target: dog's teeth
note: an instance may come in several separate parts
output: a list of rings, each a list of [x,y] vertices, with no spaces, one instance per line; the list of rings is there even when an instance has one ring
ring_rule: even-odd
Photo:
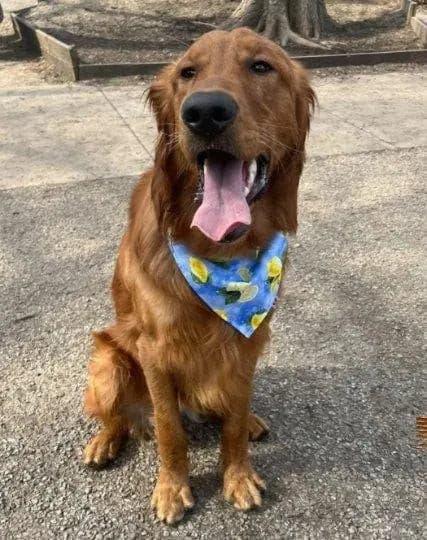
[[[248,181],[248,185],[249,189],[251,188],[253,184],[256,177],[257,171],[257,163],[256,159],[253,159],[250,164],[249,166]]]
[[[247,196],[249,194],[250,190],[250,189],[247,185],[244,190],[244,195]]]

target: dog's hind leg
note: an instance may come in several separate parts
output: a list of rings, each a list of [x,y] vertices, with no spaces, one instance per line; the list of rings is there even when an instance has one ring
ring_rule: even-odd
[[[85,410],[88,415],[101,421],[102,426],[99,432],[87,445],[84,451],[84,462],[89,465],[100,466],[115,458],[123,442],[132,431],[147,435],[150,429],[148,416],[151,408],[150,400],[143,373],[131,356],[117,346],[107,331],[94,333],[94,351],[89,366],[89,375],[88,384],[85,396]]]

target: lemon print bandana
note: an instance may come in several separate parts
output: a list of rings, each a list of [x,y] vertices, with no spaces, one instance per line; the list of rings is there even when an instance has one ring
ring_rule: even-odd
[[[193,291],[220,317],[245,336],[249,338],[262,322],[272,307],[277,295],[282,276],[283,265],[287,249],[287,239],[282,233],[276,233],[272,238],[266,248],[258,252],[254,258],[237,258],[221,261],[201,258],[193,255],[185,245],[170,240],[170,247],[173,258]]]

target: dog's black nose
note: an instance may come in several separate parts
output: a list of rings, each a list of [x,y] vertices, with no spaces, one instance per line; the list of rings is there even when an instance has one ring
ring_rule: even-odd
[[[201,91],[191,94],[184,102],[181,109],[181,115],[184,122],[193,132],[203,136],[211,137],[220,134],[228,126],[233,122],[237,114],[238,108],[236,101],[231,96],[224,92],[217,91],[204,92]]]

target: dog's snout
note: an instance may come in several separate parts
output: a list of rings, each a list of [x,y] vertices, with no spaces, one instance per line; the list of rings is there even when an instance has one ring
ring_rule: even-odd
[[[219,91],[211,91],[209,92],[196,92],[189,96],[183,104],[181,111],[181,115],[184,122],[193,132],[203,136],[211,137],[219,134],[225,130],[228,125],[232,124],[237,114],[238,108],[236,101],[229,94]]]

